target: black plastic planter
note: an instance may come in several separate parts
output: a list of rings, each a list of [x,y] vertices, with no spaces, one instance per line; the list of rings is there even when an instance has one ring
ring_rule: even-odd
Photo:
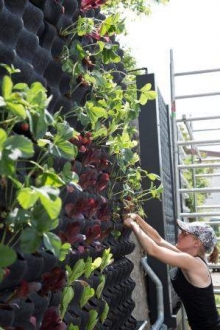
[[[22,29],[22,23],[21,19],[10,12],[6,9],[4,7],[0,13],[0,40],[3,44],[8,46],[10,48],[14,48],[19,37]]]
[[[54,292],[52,293],[49,305],[54,307],[54,306],[58,307],[61,303],[62,297],[62,292],[60,291],[56,291],[58,292]]]
[[[53,0],[47,0],[45,3],[43,11],[44,12],[44,16],[45,20],[49,22],[50,24],[54,25],[58,24],[57,23],[60,19],[63,14],[63,9],[60,3],[56,2]]]
[[[52,231],[61,238],[62,243],[69,242],[72,246],[71,252],[67,256],[66,260],[60,261],[51,252],[38,250],[38,254],[18,255],[18,259],[9,269],[9,274],[0,284],[0,294],[2,305],[10,298],[22,293],[22,298],[12,300],[18,308],[0,308],[0,326],[15,329],[29,330],[52,329],[57,327],[48,323],[49,314],[54,311],[56,318],[60,317],[59,312],[62,296],[62,289],[58,287],[44,287],[45,273],[51,273],[56,266],[65,271],[67,263],[71,269],[79,259],[96,258],[103,255],[103,250],[111,246],[114,262],[104,273],[107,277],[106,284],[102,295],[98,300],[96,296],[90,299],[84,307],[80,308],[80,300],[84,286],[78,281],[73,281],[74,296],[69,305],[63,320],[68,327],[71,323],[79,326],[79,330],[85,330],[89,321],[89,310],[96,310],[100,318],[105,306],[104,297],[111,308],[109,317],[103,324],[99,321],[94,330],[116,330],[120,327],[127,330],[133,329],[133,320],[128,317],[133,308],[133,302],[129,301],[134,285],[130,280],[129,276],[131,269],[130,263],[125,260],[124,255],[129,254],[133,247],[129,239],[130,232],[124,231],[122,222],[115,222],[111,221],[112,211],[112,205],[107,196],[107,188],[102,190],[92,184],[87,186],[85,181],[85,186],[81,192],[76,189],[71,194],[71,184],[66,186],[61,193],[62,207],[58,227]],[[39,81],[46,87],[48,94],[53,96],[47,109],[51,114],[58,111],[83,138],[91,128],[82,125],[76,116],[65,117],[75,105],[83,106],[91,97],[92,87],[83,80],[80,74],[75,85],[75,90],[69,74],[63,72],[60,57],[64,45],[70,41],[71,36],[67,37],[61,36],[60,30],[76,22],[79,16],[94,18],[94,22],[106,16],[101,14],[100,8],[88,10],[81,10],[81,0],[0,0],[0,62],[11,64],[22,71],[12,76],[13,83],[22,82],[29,84],[35,81]],[[77,156],[77,161],[71,159],[71,170],[79,175],[88,167],[94,167],[98,174],[104,172],[111,175],[111,167],[114,162],[114,156],[110,157],[106,146],[96,146],[96,141],[91,139],[88,148],[100,148],[101,152],[91,156],[81,148]],[[31,159],[20,163],[16,175],[21,183],[25,181],[26,176],[31,167],[30,162],[37,161],[39,148]],[[96,42],[96,38],[74,36],[88,50],[95,51],[91,43]],[[100,283],[98,269],[86,281],[95,291]],[[80,222],[79,237],[71,239],[68,224],[74,224],[76,220]],[[56,158],[52,167],[56,173],[60,173],[67,161],[60,158]],[[119,84],[123,77],[123,73],[114,73],[115,81]],[[115,230],[121,231],[121,238],[115,239],[114,235],[108,235]],[[123,65],[113,64],[110,69],[123,71]],[[120,207],[119,218],[122,210],[122,203],[114,201]],[[94,206],[90,205],[89,199],[94,199]],[[102,163],[102,159],[107,159],[106,167]],[[6,73],[0,67],[0,76]],[[105,65],[100,64],[100,70],[105,69]],[[30,132],[26,132],[26,137],[31,138]],[[58,321],[58,325],[65,326],[63,322]],[[67,210],[66,204],[73,204]],[[82,198],[81,205],[76,203]],[[80,240],[84,235],[88,239]],[[75,54],[73,61],[78,61]],[[0,204],[4,207],[2,197]],[[27,163],[29,168],[24,170]],[[122,189],[122,182],[118,188]],[[47,164],[47,155],[44,160]]]
[[[34,34],[25,29],[22,29],[22,30],[17,41],[16,47],[16,51],[19,57],[28,62],[31,63],[33,57],[36,50],[37,50],[38,46],[39,45],[38,40]]]
[[[0,61],[1,63],[10,64],[14,62],[15,58],[15,51],[11,49],[6,46],[0,41]],[[0,74],[1,77],[3,75],[1,74]]]
[[[44,262],[43,257],[39,254],[25,254],[24,257],[25,261],[26,259],[27,265],[26,270],[23,276],[23,280],[30,282],[34,281],[40,278],[44,264]]]
[[[41,25],[43,21],[43,15],[42,11],[41,11],[34,6],[28,2],[27,2],[22,18],[23,18],[24,26],[26,29],[35,34],[38,32]],[[14,0],[13,2],[15,2]]]
[[[0,306],[0,326],[3,327],[9,327],[13,325],[15,315],[14,308],[8,305],[7,306],[1,305]]]
[[[81,318],[77,315],[76,315],[72,312],[68,312],[70,311],[66,312],[64,318],[64,322],[67,324],[71,324],[71,323],[75,326],[76,326],[80,327],[81,323]]]
[[[35,51],[34,57],[33,55],[32,63],[36,72],[41,75],[45,72],[44,71],[49,63],[52,59],[52,58],[46,50],[40,47]]]
[[[31,3],[37,7],[41,9],[43,9],[45,5],[45,2],[48,0],[30,0]]]
[[[58,60],[59,60],[59,58],[62,52],[64,45],[66,44],[64,40],[63,40],[59,37],[57,35],[53,41],[52,48],[51,46],[51,51],[52,57]]]
[[[42,274],[47,273],[45,272],[50,272],[56,265],[57,267],[58,262],[57,258],[55,256],[52,252],[48,251],[42,251],[41,253],[43,260]]]
[[[77,306],[75,306],[70,310],[70,314],[71,312],[75,315],[79,317],[81,321],[80,324],[80,328],[78,329],[82,330],[85,330],[86,328],[86,326],[89,320],[89,316],[88,312],[84,310]]]
[[[44,297],[39,295],[38,293],[32,292],[34,293],[30,293],[29,296],[30,300],[33,302],[34,306],[33,315],[36,319],[36,324],[38,328],[42,322],[43,316],[49,305],[49,298],[45,296]]]
[[[55,27],[50,24],[46,22],[45,21],[44,29],[41,35],[41,37],[39,41],[41,46],[42,47],[46,49],[48,51],[52,50],[51,49],[52,44],[54,39],[56,35],[56,31]]]
[[[58,89],[60,81],[63,75],[63,71],[62,71],[60,63],[59,63],[55,61],[50,61],[45,69],[44,73],[44,77],[47,81],[47,83],[51,86]]]
[[[33,324],[32,327],[29,321],[34,311],[34,303],[29,299],[24,300],[22,299],[16,299],[12,302],[19,306],[19,308],[15,310],[15,316],[13,324],[14,327],[22,327],[26,330],[26,329],[30,329],[33,327],[34,330]]]
[[[63,5],[65,9],[65,16],[69,18],[69,19],[73,19],[73,17],[76,13],[76,10],[78,14],[78,4],[77,0],[71,0],[73,1],[65,0],[63,2]]]
[[[13,81],[16,83],[21,82],[25,82],[23,81],[29,82],[29,80],[34,70],[32,65],[24,60],[17,56],[16,56],[13,64],[16,68],[20,69],[20,71],[19,75],[15,75]]]
[[[6,3],[5,4],[8,10],[9,10],[16,15],[22,15],[24,11],[27,4],[27,0],[18,0],[16,1],[12,0],[8,0],[4,2]]]
[[[9,271],[9,275],[0,283],[0,291],[4,289],[8,289],[9,288],[13,289],[15,287],[19,285],[22,280],[27,267],[27,261],[19,254],[18,253],[16,262],[9,267],[10,273]]]

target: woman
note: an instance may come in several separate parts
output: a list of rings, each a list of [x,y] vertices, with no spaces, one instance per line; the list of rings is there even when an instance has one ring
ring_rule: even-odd
[[[174,289],[181,299],[185,308],[189,324],[192,330],[220,330],[220,318],[217,311],[214,297],[212,281],[209,269],[206,263],[206,254],[209,254],[208,261],[215,264],[218,260],[218,249],[216,245],[217,240],[214,231],[210,226],[200,222],[187,223],[177,220],[177,224],[181,231],[177,241],[176,246],[174,246],[162,238],[156,230],[148,224],[137,214],[128,214],[128,216],[124,221],[124,225],[133,231],[143,249],[150,255],[169,265],[177,267],[173,273],[175,274],[171,279]]]

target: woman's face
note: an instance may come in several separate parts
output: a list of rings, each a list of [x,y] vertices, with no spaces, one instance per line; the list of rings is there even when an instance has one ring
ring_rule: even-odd
[[[198,241],[198,238],[195,236],[194,235],[182,230],[179,234],[178,237],[177,244],[176,242],[176,247],[180,250],[184,252],[188,252],[190,250],[195,247],[195,241]]]

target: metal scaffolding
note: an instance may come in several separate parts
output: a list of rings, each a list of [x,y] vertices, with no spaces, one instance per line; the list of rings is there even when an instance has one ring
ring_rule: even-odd
[[[198,205],[197,195],[203,193],[210,195],[214,193],[220,193],[220,187],[214,187],[211,185],[212,179],[220,176],[220,173],[215,172],[216,168],[220,172],[220,153],[215,157],[209,157],[208,152],[204,153],[208,146],[215,146],[216,148],[220,146],[220,116],[200,116],[196,117],[194,113],[192,117],[187,117],[184,113],[181,118],[176,118],[177,110],[177,100],[185,99],[188,98],[213,96],[220,95],[219,91],[207,93],[183,95],[175,95],[175,78],[178,77],[192,75],[197,75],[215,72],[220,72],[220,68],[216,69],[175,73],[174,68],[173,53],[171,49],[170,56],[170,69],[171,91],[171,95],[172,135],[173,142],[172,140],[174,170],[175,192],[177,209],[176,207],[176,218],[182,218],[185,220],[194,218],[197,220],[208,220],[205,218],[220,217],[220,197],[219,200],[219,204]],[[194,210],[189,210],[185,212],[186,207],[184,207],[186,198],[190,195],[187,194],[194,194]],[[204,133],[208,131],[215,131],[213,134],[211,139],[196,139],[195,136],[197,132]],[[206,128],[194,130],[192,122],[206,121]],[[210,185],[209,187],[198,187],[198,181],[201,177],[206,178]],[[187,187],[187,181],[184,177],[184,172],[192,173],[190,183]],[[213,128],[209,126],[210,121],[219,121],[219,128]],[[199,169],[204,169],[204,173],[198,173]],[[215,225],[210,221],[211,225]],[[210,171],[205,172],[206,169]]]
[[[181,118],[177,118],[177,103],[181,102],[181,99],[189,99],[196,98],[212,97],[220,95],[220,91],[208,93],[181,95],[176,95],[175,90],[175,78],[178,77],[192,75],[197,75],[216,72],[220,72],[220,68],[207,70],[183,72],[181,73],[175,73],[174,68],[173,53],[171,49],[170,54],[170,71],[171,93],[171,111],[172,133],[172,144],[173,160],[174,182],[176,206],[175,214],[176,218],[185,221],[189,221],[193,220],[202,221],[212,226],[216,233],[218,241],[220,241],[220,187],[216,186],[220,183],[218,179],[220,176],[220,115],[206,116],[196,116],[194,112],[190,117],[183,114]],[[187,207],[187,199],[190,195],[193,200],[194,209]],[[199,194],[205,194],[209,197],[201,204],[199,198]],[[205,187],[198,184],[202,178],[209,184]],[[220,262],[217,266],[209,265],[210,269],[220,269]],[[219,194],[219,198],[212,202],[212,198],[213,194]],[[208,132],[213,133],[210,139],[206,139]],[[220,294],[219,288],[214,288],[215,294]],[[199,127],[194,130],[194,123]],[[202,134],[202,139],[195,137]],[[206,126],[201,129],[202,123]],[[214,125],[210,124],[214,122],[218,126]],[[182,330],[186,330],[184,324]],[[190,174],[191,179],[187,180]],[[184,318],[184,312],[182,317]]]

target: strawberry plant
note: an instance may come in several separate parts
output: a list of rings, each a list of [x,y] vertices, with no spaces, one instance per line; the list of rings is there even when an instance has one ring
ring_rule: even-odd
[[[70,249],[70,243],[62,243],[58,236],[51,232],[57,226],[62,204],[59,194],[61,189],[68,184],[77,184],[78,176],[68,168],[68,162],[59,174],[48,164],[59,156],[70,162],[77,155],[77,148],[67,140],[74,137],[75,132],[65,121],[61,121],[60,117],[53,116],[46,110],[50,99],[46,95],[46,89],[39,83],[34,83],[29,87],[25,82],[14,85],[11,76],[15,72],[12,67],[4,66],[8,71],[9,75],[5,75],[2,82],[2,95],[0,99],[1,112],[0,133],[0,144],[1,156],[0,160],[1,192],[5,194],[5,199],[0,211],[2,223],[1,253],[7,258],[0,263],[2,269],[15,261],[16,257],[13,247],[19,243],[20,248],[25,252],[31,253],[37,251],[42,242],[46,249],[50,250],[59,258],[63,260]],[[20,120],[26,121],[21,123],[23,130],[19,132],[14,128]],[[25,173],[24,181],[20,181],[21,173]],[[28,128],[30,137],[25,137]],[[3,271],[1,271],[1,278],[4,276]],[[36,149],[38,152],[35,160]],[[51,131],[53,128],[53,136]]]
[[[0,285],[3,293],[0,309],[12,311],[12,319],[23,319],[17,313],[27,312],[25,319],[17,328],[89,330],[102,326],[108,316],[109,306],[103,297],[106,283],[107,266],[113,262],[113,253],[118,245],[121,249],[121,255],[125,255],[128,241],[123,237],[124,233],[122,218],[125,212],[142,212],[142,204],[152,197],[160,198],[161,187],[159,178],[140,169],[137,149],[136,130],[132,123],[139,115],[139,105],[155,98],[156,94],[148,84],[138,91],[135,85],[135,75],[127,72],[123,66],[123,54],[115,37],[124,31],[124,21],[117,12],[102,19],[90,16],[106,1],[90,0],[81,1],[78,8],[78,1],[32,1],[33,4],[42,9],[43,15],[42,26],[37,26],[40,48],[45,50],[44,43],[51,48],[50,64],[44,72],[43,80],[48,87],[48,91],[40,82],[27,83],[14,78],[20,71],[14,67],[2,64],[5,74],[2,79],[0,90],[0,234]],[[56,102],[56,90],[49,83],[59,80],[51,67],[56,68],[60,76],[64,99],[72,102],[72,107],[62,105],[63,97]],[[33,311],[34,298],[40,307],[44,304],[40,316]],[[148,191],[143,191],[141,183],[143,178],[148,178],[150,183]],[[68,18],[73,14],[69,7],[76,8],[74,21],[68,28],[66,22],[73,21]],[[77,98],[79,90],[87,91],[82,99]],[[55,99],[55,112],[48,110]],[[64,46],[60,52],[55,48],[57,44]],[[65,79],[70,82],[68,86],[63,86]],[[14,328],[10,323],[6,327]],[[33,274],[28,273],[32,267]],[[14,274],[18,267],[18,274]],[[98,301],[102,306],[98,308]]]

